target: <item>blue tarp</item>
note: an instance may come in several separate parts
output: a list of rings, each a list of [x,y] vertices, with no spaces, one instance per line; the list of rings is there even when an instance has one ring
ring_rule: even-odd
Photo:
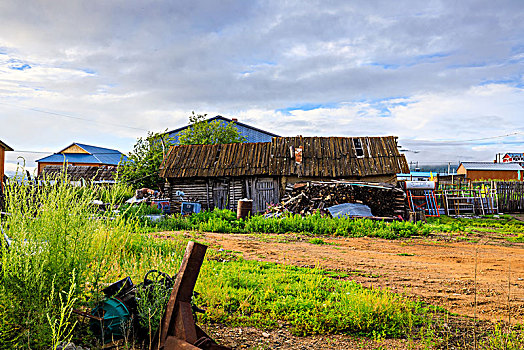
[[[354,216],[361,216],[368,217],[375,216],[371,213],[371,209],[366,205],[358,203],[345,203],[337,205],[327,208],[327,209],[333,217]]]

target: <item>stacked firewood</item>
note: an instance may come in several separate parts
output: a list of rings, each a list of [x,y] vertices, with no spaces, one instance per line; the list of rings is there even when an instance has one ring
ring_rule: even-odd
[[[286,192],[280,204],[268,210],[272,212],[282,212],[287,211],[304,215],[316,212],[327,214],[327,208],[336,205],[346,203],[359,203],[369,206],[374,216],[383,217],[392,217],[405,216],[406,212],[405,194],[403,190],[392,185],[372,183],[335,181],[329,182],[317,182],[309,181],[286,185]]]

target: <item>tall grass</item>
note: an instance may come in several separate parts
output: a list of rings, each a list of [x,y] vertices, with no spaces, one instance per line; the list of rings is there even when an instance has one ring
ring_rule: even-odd
[[[120,257],[132,231],[130,223],[119,218],[101,215],[91,203],[98,192],[94,187],[79,188],[68,185],[67,177],[64,175],[52,185],[35,186],[10,182],[6,189],[6,208],[10,215],[1,223],[13,242],[9,248],[2,247],[0,259],[0,303],[3,307],[0,323],[0,348],[8,349],[17,347],[40,348],[55,344],[62,339],[58,339],[60,334],[65,335],[70,334],[74,324],[70,319],[70,311],[75,301],[81,302],[94,295],[99,289],[100,283],[107,274],[114,260]],[[64,292],[68,301],[64,304]],[[117,194],[109,194],[116,199]]]

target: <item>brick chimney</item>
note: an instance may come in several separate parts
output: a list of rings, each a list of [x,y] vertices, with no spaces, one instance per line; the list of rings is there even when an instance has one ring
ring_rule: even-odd
[[[238,122],[238,119],[236,118],[232,118],[233,123],[234,122]]]

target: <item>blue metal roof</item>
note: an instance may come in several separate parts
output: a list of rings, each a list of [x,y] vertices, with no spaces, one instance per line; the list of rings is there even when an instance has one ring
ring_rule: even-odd
[[[205,121],[208,123],[215,120],[219,120],[222,125],[224,125],[231,122],[238,129],[240,134],[246,138],[245,142],[249,143],[264,142],[271,142],[272,137],[280,137],[280,136],[240,122],[220,116],[216,116]],[[173,143],[178,145],[178,137],[181,131],[186,129],[190,126],[186,124],[186,126],[167,132],[172,139],[173,137]]]
[[[496,171],[521,171],[524,169],[517,163],[504,163],[482,162],[462,162],[461,165],[467,170],[473,170]]]
[[[112,165],[118,165],[123,156],[123,160],[127,160],[127,157],[117,150],[94,146],[77,143],[73,143],[73,144],[65,148],[58,153],[36,160],[36,162],[64,163],[62,162],[75,163],[99,164]],[[59,153],[72,146],[75,145],[82,148],[90,154],[76,153]]]

